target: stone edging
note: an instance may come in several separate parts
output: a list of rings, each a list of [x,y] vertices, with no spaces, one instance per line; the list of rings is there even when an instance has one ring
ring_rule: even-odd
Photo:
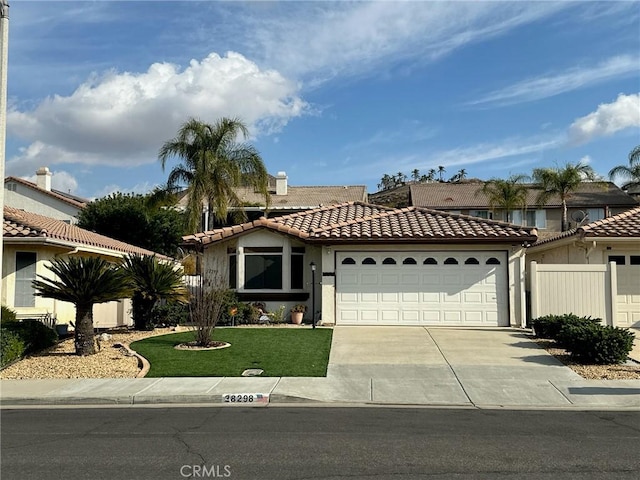
[[[138,361],[138,366],[140,370],[135,378],[141,378],[145,377],[148,373],[150,369],[150,364],[147,359],[130,348],[129,344],[121,343],[122,347],[132,356],[136,357]]]

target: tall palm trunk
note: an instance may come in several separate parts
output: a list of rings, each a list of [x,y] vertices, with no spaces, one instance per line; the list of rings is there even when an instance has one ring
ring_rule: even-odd
[[[568,220],[567,203],[565,198],[562,198],[562,209],[563,207],[562,220],[561,231],[564,231],[563,232],[568,230]]]
[[[78,304],[76,307],[75,343],[76,354],[83,356],[95,354],[93,318],[93,304]]]

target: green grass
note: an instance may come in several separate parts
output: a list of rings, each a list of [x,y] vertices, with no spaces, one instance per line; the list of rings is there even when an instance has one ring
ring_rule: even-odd
[[[198,351],[176,350],[174,345],[194,340],[194,332],[188,332],[152,337],[132,343],[131,348],[150,361],[151,367],[147,377],[189,377],[212,376],[239,377],[246,368],[259,368],[264,370],[263,377],[303,377],[326,376],[327,367],[333,330],[325,328],[312,329],[272,328],[264,328],[216,328],[213,335],[214,340],[228,342],[231,346],[220,350]]]

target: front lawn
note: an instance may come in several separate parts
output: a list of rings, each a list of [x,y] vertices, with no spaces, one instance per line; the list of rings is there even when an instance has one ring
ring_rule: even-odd
[[[326,376],[327,367],[333,330],[326,328],[318,328],[314,330],[307,328],[235,328],[216,328],[213,336],[214,340],[228,342],[232,346],[218,350],[198,351],[176,350],[173,346],[194,340],[194,332],[186,332],[152,337],[132,343],[131,348],[147,359],[152,367],[146,377],[189,377],[210,376],[239,377],[245,369],[256,368],[264,370],[263,377],[301,377]]]

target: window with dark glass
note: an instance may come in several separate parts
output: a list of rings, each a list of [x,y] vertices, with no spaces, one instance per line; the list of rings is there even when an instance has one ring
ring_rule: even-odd
[[[424,265],[437,265],[438,262],[433,258],[430,257],[426,259],[423,262]]]
[[[35,301],[34,290],[31,282],[36,279],[36,265],[37,257],[35,252],[16,252],[15,294],[14,303],[16,307],[35,307]]]
[[[396,263],[395,259],[391,258],[392,257],[388,257],[384,259],[382,263],[386,265],[395,265]]]
[[[444,265],[445,264],[449,265],[458,264],[458,262],[455,258],[451,257],[449,257],[444,261]]]
[[[237,255],[234,253],[229,255],[229,289],[237,289]]]
[[[416,265],[417,263],[415,259],[413,258],[409,257],[405,259],[404,258],[403,263],[405,265]]]
[[[470,265],[478,265],[479,263],[479,262],[476,258],[472,257],[469,258],[465,260],[465,264]]]
[[[282,289],[282,247],[268,247],[262,248],[246,247],[244,259],[245,267],[245,276],[244,289]]]
[[[626,260],[624,255],[610,255],[608,258],[608,262],[613,262],[617,264],[618,265],[624,265],[626,264]]]
[[[346,257],[348,258],[343,259],[342,264],[345,265],[355,265],[356,263],[354,259],[350,257]]]
[[[304,255],[305,251],[304,247],[292,247],[291,260],[291,275],[290,280],[292,289],[302,289],[304,286]]]
[[[373,258],[369,257],[366,257],[362,262],[362,264],[367,265],[375,265],[376,263],[376,262]]]
[[[490,257],[486,262],[486,264],[491,265],[499,265],[500,263],[500,262],[497,258],[493,257]]]
[[[635,255],[631,255],[630,258],[630,265],[640,265],[640,256]]]

